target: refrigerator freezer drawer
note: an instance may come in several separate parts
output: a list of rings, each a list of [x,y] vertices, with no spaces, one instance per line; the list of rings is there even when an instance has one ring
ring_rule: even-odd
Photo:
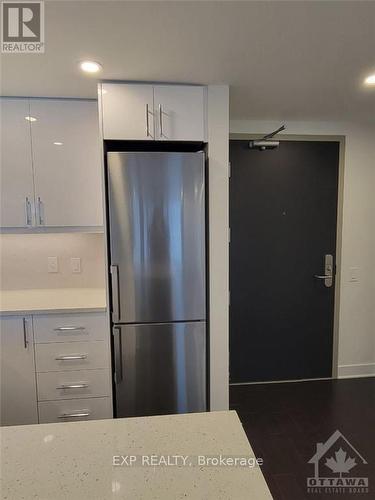
[[[130,325],[115,325],[113,330],[116,386],[116,417],[122,417],[143,416],[206,411],[206,322],[185,322],[181,323]]]

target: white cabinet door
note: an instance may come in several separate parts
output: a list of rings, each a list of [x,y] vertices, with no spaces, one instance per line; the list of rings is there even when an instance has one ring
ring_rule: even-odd
[[[109,84],[103,83],[102,88],[103,135],[104,139],[123,140],[154,140],[153,102],[153,89],[152,85],[123,84]]]
[[[175,141],[206,141],[205,106],[205,87],[197,86],[182,86],[165,85],[165,86],[154,86],[154,106],[156,137],[157,140]]]
[[[103,225],[102,194],[101,158],[99,143],[99,135],[97,103],[93,101],[41,99],[30,99],[30,111],[36,121],[31,122],[35,186],[36,214],[36,224],[44,226],[99,226]]]
[[[1,425],[37,424],[38,422],[36,388],[36,381],[34,357],[34,351],[32,327],[32,321],[31,317],[5,316],[0,318],[1,370],[1,396],[0,421]]]
[[[0,98],[1,156],[1,192],[0,227],[24,227],[32,225],[33,221],[34,201],[30,129],[30,122],[27,118],[30,114],[28,99],[22,99]]]

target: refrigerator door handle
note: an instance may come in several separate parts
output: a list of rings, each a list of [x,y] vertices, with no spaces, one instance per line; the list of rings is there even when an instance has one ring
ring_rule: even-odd
[[[120,315],[119,292],[119,284],[118,265],[112,265],[110,266],[112,289],[112,319],[114,323],[118,323]]]
[[[114,375],[115,385],[119,384],[122,380],[122,355],[121,332],[121,327],[113,327],[114,350]]]

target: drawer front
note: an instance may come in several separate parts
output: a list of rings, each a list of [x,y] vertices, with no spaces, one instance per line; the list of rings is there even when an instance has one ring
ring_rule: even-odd
[[[112,418],[112,413],[111,398],[107,397],[102,398],[94,398],[54,401],[41,402],[38,404],[39,416],[39,423],[69,422],[73,421],[92,420],[110,418]]]
[[[89,397],[101,397],[110,396],[110,372],[106,369],[100,370],[87,370],[40,373],[37,374],[38,388],[38,401],[46,401],[66,399],[84,398]]]
[[[91,342],[74,342],[58,343],[36,344],[36,372],[62,371],[109,368],[108,349],[107,343],[103,341],[95,341]]]
[[[86,341],[97,340],[104,340],[108,339],[109,335],[106,313],[86,313],[84,314],[62,314],[34,315],[33,319],[35,342],[38,343],[63,342]]]

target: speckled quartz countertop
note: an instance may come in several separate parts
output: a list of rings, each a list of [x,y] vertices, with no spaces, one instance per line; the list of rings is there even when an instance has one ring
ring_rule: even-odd
[[[95,311],[104,311],[106,307],[106,298],[105,289],[97,288],[63,288],[59,289],[38,289],[10,290],[0,291],[0,314],[32,314],[54,312],[74,312]]]
[[[7,427],[2,428],[1,470],[3,479],[2,500],[38,499],[49,500],[97,500],[116,499],[143,500],[151,499],[166,500],[190,499],[199,500],[260,500],[272,498],[259,467],[198,464],[198,456],[222,457],[255,457],[237,415],[234,411],[80,422]],[[122,462],[126,456],[129,464],[131,456],[136,457],[132,466]],[[186,465],[182,467],[183,459],[175,457],[186,457]],[[169,465],[162,464],[168,459]]]

